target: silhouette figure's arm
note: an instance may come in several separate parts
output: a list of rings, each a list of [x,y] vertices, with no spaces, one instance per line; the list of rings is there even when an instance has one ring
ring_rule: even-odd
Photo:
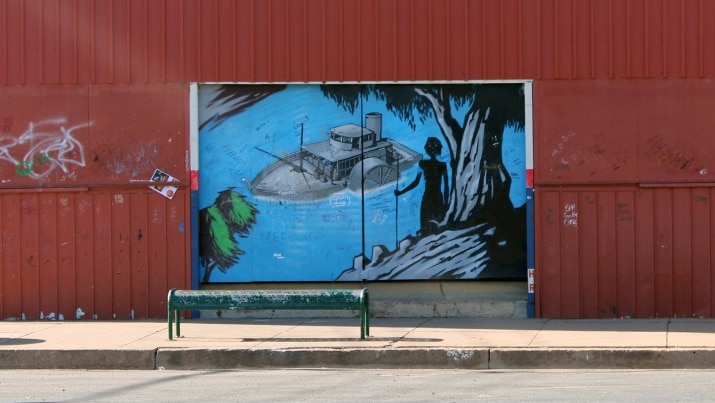
[[[413,189],[418,185],[421,178],[422,174],[423,173],[419,172],[415,179],[407,186],[404,189],[400,190],[396,189],[394,192],[395,196],[398,196],[403,194]]]

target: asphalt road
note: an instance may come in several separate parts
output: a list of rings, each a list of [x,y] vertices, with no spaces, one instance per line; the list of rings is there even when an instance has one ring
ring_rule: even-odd
[[[680,401],[709,401],[715,396],[715,370],[610,370],[588,371],[584,370],[500,371],[397,369],[273,369],[268,370],[196,371],[131,371],[29,370],[0,371],[0,402],[199,402],[231,401],[236,402],[451,402],[494,401],[581,401],[585,402]]]

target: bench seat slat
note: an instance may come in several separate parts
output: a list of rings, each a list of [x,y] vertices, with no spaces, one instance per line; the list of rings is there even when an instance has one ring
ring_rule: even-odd
[[[180,310],[217,309],[246,310],[250,309],[279,310],[311,309],[318,310],[360,310],[361,330],[361,339],[369,334],[369,306],[367,289],[287,290],[179,290],[173,289],[169,292],[167,300],[169,332],[169,340],[173,339],[172,332],[172,322],[175,316],[177,336],[180,336]]]

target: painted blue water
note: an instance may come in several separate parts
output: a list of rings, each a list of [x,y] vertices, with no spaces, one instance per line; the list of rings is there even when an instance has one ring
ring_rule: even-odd
[[[245,252],[238,263],[224,274],[217,270],[212,273],[211,282],[333,281],[343,270],[352,266],[353,258],[362,253],[364,228],[365,255],[370,258],[372,246],[380,244],[392,249],[398,240],[415,233],[419,226],[419,212],[424,180],[416,189],[399,197],[399,202],[394,195],[394,184],[365,195],[364,211],[361,194],[343,190],[323,200],[307,202],[284,202],[255,198],[242,179],[250,181],[275,158],[255,149],[257,147],[280,156],[299,149],[302,124],[304,144],[326,140],[331,128],[350,123],[361,125],[364,113],[382,112],[382,136],[398,141],[422,154],[426,137],[431,136],[443,139],[433,117],[422,123],[418,121],[414,131],[387,110],[383,103],[368,98],[361,109],[352,114],[337,106],[335,102],[323,96],[317,85],[291,85],[216,127],[202,129],[199,138],[199,209],[213,204],[218,193],[232,187],[257,206],[256,223],[247,237],[238,239],[238,247]],[[504,132],[503,147],[504,164],[512,176],[511,198],[516,208],[526,202],[524,131],[517,132],[509,128]],[[420,169],[416,166],[403,173],[399,181],[400,189],[412,181]],[[443,144],[442,161],[449,162],[447,147]]]

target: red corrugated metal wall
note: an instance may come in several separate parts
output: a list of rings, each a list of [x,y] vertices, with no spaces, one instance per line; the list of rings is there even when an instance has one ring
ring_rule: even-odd
[[[713,208],[715,138],[710,134],[715,124],[715,83],[711,80],[674,79],[664,80],[631,79],[627,80],[602,80],[548,81],[535,88],[534,105],[535,127],[549,127],[535,135],[535,181],[536,185],[535,212],[537,227],[537,305],[541,316],[566,318],[629,317],[714,316],[713,259],[715,251]]]
[[[543,239],[538,266],[537,287],[540,291],[538,305],[541,317],[570,318],[654,317],[715,317],[715,299],[713,295],[713,265],[715,238],[715,189],[709,184],[705,186],[671,187],[591,187],[541,188],[536,199],[536,214],[541,217],[536,236]]]
[[[698,0],[153,0],[0,0],[0,84],[148,83],[225,82],[259,82],[526,79],[712,77],[715,71],[715,2]]]
[[[191,229],[189,217],[187,108],[188,88],[184,85],[36,85],[0,87],[0,178],[0,318],[49,319],[91,318],[100,319],[159,318],[166,314],[165,300],[168,288],[188,288],[190,269],[189,237]],[[147,183],[156,167],[180,178],[178,193],[170,200],[147,188]]]
[[[701,171],[676,169],[691,157],[700,161],[709,155],[709,111],[697,105],[702,96],[710,107],[708,90],[715,71],[715,2],[699,0],[135,0],[0,0],[0,85],[26,94],[40,93],[49,87],[72,94],[77,84],[115,88],[108,106],[126,103],[121,85],[185,85],[191,82],[285,82],[534,79],[534,113],[538,312],[543,316],[585,317],[634,314],[641,316],[698,314],[709,295],[698,293],[696,304],[681,285],[683,255],[689,257],[692,286],[712,289],[712,284],[699,281],[709,269],[713,243],[699,236],[703,223],[694,216],[706,208],[684,196],[702,198],[711,181],[707,163],[697,164]],[[37,219],[21,205],[56,205],[66,192],[12,194],[13,184],[3,183],[3,204],[39,225],[25,226],[7,213],[3,214],[2,236],[16,235],[2,250],[39,251],[58,261],[40,284],[86,278],[102,260],[88,243],[75,247],[76,275],[62,265],[62,238],[40,241],[45,224],[54,218],[50,206]],[[104,317],[112,304],[123,317],[132,289],[152,300],[165,284],[111,283],[106,273],[93,285],[102,302],[93,309]],[[79,171],[75,186],[89,188],[68,199],[68,206],[77,206],[78,200],[107,209],[128,181]],[[118,118],[114,131],[95,131],[96,139],[108,141],[104,151],[113,151],[116,137],[138,132],[146,139],[168,140],[170,134],[142,121],[152,110],[135,115],[121,109],[105,116]],[[188,97],[163,94],[177,115],[163,115],[160,120],[176,126],[175,147],[165,146],[171,162],[185,167]],[[53,308],[37,302],[55,298],[33,285],[40,270],[28,265],[26,288],[20,287],[27,312]],[[99,222],[93,228],[121,228],[116,234],[127,233],[123,218],[130,214],[129,233],[144,222],[124,205],[112,207],[112,222]],[[576,205],[581,218],[577,228],[553,229],[547,211],[563,219],[563,205]],[[3,124],[26,121],[30,107],[13,107],[13,99],[3,97]],[[3,290],[15,291],[11,278],[26,274],[3,255]],[[74,103],[63,102],[55,109],[61,116],[77,117],[85,112]],[[26,310],[4,294],[2,312],[5,318]],[[673,266],[663,265],[661,239],[672,239]],[[183,232],[180,277],[188,279],[187,234]],[[126,197],[138,204],[138,216],[158,217],[135,193]],[[618,220],[621,205],[633,206],[633,228]],[[18,181],[20,188],[63,187],[67,184]],[[654,110],[626,106],[653,98]],[[636,297],[627,298],[629,279],[635,279]],[[188,169],[174,169],[171,173],[186,182]],[[575,243],[569,231],[583,231],[584,242]],[[585,288],[583,280],[598,278],[598,289]],[[670,183],[697,182],[686,192]],[[112,242],[101,245],[104,251],[122,252]],[[569,153],[564,165],[550,152]],[[614,90],[623,98],[597,98]],[[671,221],[660,220],[672,203]],[[591,197],[597,199],[595,212],[586,207]],[[188,223],[188,206],[177,217]],[[643,79],[643,85],[632,86],[629,79]],[[556,147],[560,138],[568,139],[562,150]],[[620,255],[607,257],[614,244]],[[115,303],[101,299],[111,291]],[[176,269],[160,268],[169,278]],[[159,209],[158,215],[167,219],[169,210]],[[589,256],[603,256],[595,266]],[[90,112],[96,101],[89,99],[86,106]],[[147,307],[150,317],[161,310]],[[133,137],[118,145],[131,145]],[[120,146],[116,155],[128,154]],[[186,194],[176,196],[186,204]],[[683,239],[692,239],[689,250]],[[70,298],[58,291],[57,298]]]
[[[147,189],[122,189],[115,187],[106,190],[56,189],[39,189],[35,191],[0,191],[0,227],[4,230],[1,245],[0,311],[5,319],[12,318],[32,320],[45,318],[66,319],[84,318],[104,319],[159,318],[166,315],[165,299],[167,287],[186,287],[186,243],[181,221],[188,207],[188,192],[182,190],[172,200],[168,200]]]

